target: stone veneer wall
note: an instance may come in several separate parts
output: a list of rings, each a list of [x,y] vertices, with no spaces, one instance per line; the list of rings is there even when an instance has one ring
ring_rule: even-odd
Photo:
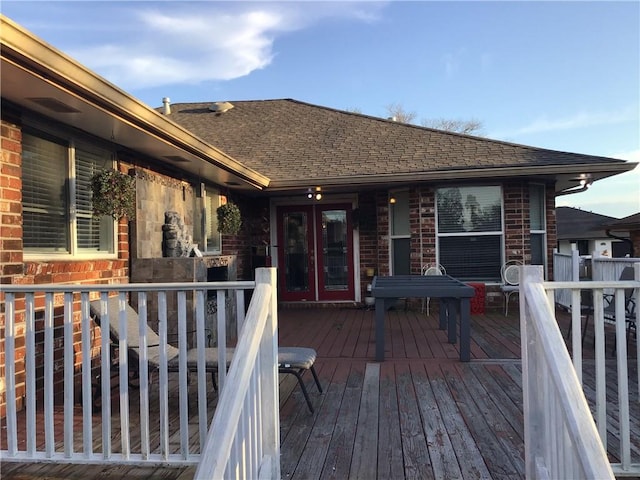
[[[132,223],[132,238],[135,239],[132,247],[132,258],[159,258],[163,256],[162,249],[163,232],[162,228],[165,223],[165,213],[169,211],[176,212],[181,218],[187,230],[193,233],[195,193],[193,187],[188,183],[138,167],[135,168],[136,184],[137,216],[136,221]]]

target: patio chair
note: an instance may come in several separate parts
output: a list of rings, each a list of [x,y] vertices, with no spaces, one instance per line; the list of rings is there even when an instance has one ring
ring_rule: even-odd
[[[446,269],[442,265],[438,264],[434,264],[430,265],[428,264],[423,267],[422,272],[423,275],[446,275]],[[422,312],[425,313],[425,305],[426,307],[426,315],[429,316],[429,308],[430,298],[428,297],[422,299]]]
[[[128,303],[126,307],[127,325],[127,335],[130,372],[129,370],[130,379],[135,387],[135,380],[139,378],[139,362],[140,340],[138,314]],[[147,358],[150,371],[158,371],[160,364],[160,339],[158,335],[151,327],[146,326],[147,340]],[[118,345],[119,337],[119,297],[109,297],[108,302],[108,309],[110,332],[110,337],[114,347]],[[216,375],[218,371],[218,348],[208,346],[205,350],[205,369],[212,374],[213,387],[217,391]],[[166,345],[167,368],[169,372],[179,372],[179,349],[171,344]],[[187,368],[189,372],[197,370],[197,348],[187,349]],[[90,314],[97,324],[100,325],[100,299],[90,302]],[[233,348],[226,348],[227,367],[229,366],[234,350]],[[94,400],[98,400],[100,390],[98,386],[96,393]]]
[[[636,329],[636,305],[633,296],[634,288],[625,289],[625,319],[627,336],[631,333],[637,334]],[[581,310],[585,317],[585,322],[582,334],[582,342],[584,345],[584,341],[588,327],[590,318],[594,313],[593,294],[592,290],[583,290],[581,293]],[[616,321],[615,302],[614,295],[608,294],[603,295],[605,305],[603,310],[605,324],[615,325]],[[619,276],[619,281],[625,281],[634,280],[634,272],[633,267],[625,267]],[[570,338],[572,327],[571,321],[567,333],[567,338]]]
[[[508,316],[508,311],[509,301],[512,295],[519,293],[519,267],[523,265],[523,262],[516,260],[509,260],[501,267],[501,280],[502,278],[501,290],[505,298],[505,316]]]
[[[311,413],[314,412],[307,390],[302,380],[302,375],[305,370],[310,370],[321,394],[322,389],[314,367],[316,352],[313,348],[299,347],[281,347],[278,351],[278,366],[280,374],[295,374]],[[139,379],[138,363],[138,353],[140,348],[139,325],[138,314],[128,303],[126,307],[127,323],[127,336],[130,359],[130,379],[134,380]],[[155,371],[159,369],[160,354],[159,337],[155,331],[147,325],[147,357],[150,370]],[[110,297],[108,301],[108,311],[110,322],[110,338],[116,347],[119,339],[119,301],[117,297]],[[211,372],[213,387],[217,392],[217,385],[216,376],[218,372],[218,348],[208,346],[205,350],[205,365],[207,372]],[[167,343],[166,351],[169,372],[179,372],[179,348]],[[197,370],[197,361],[198,353],[197,348],[192,348],[187,351],[187,368],[189,372]],[[100,300],[95,300],[90,303],[91,315],[99,326],[100,319]],[[234,352],[234,348],[226,348],[227,369],[230,365]],[[98,406],[100,389],[98,380],[94,392],[94,405]]]
[[[306,370],[310,370],[313,376],[314,380],[319,392],[322,393],[323,391],[316,372],[314,365],[317,355],[314,349],[306,347],[280,347],[278,350],[278,363],[279,373],[284,374],[293,374],[296,378],[304,396],[309,409],[312,414],[315,412],[307,390],[302,379],[302,375]]]

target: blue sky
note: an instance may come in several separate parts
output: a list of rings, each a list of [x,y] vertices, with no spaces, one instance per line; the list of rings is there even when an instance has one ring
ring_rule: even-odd
[[[443,2],[286,1],[282,2],[154,1],[2,1],[2,13],[152,107],[160,106],[165,95],[174,103],[183,102],[287,98],[387,118],[389,105],[395,104],[416,115],[415,124],[433,118],[481,120],[484,135],[497,139],[558,150],[607,156],[640,162],[640,1],[602,2],[457,1]],[[595,183],[588,192],[558,198],[558,203],[620,218],[640,211],[640,166],[632,172]]]

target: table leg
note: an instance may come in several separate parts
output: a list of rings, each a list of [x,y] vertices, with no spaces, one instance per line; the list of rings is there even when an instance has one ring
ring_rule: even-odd
[[[457,340],[457,319],[459,315],[459,307],[458,303],[453,299],[446,299],[448,307],[448,339],[449,343],[455,344]]]
[[[385,357],[384,323],[385,317],[385,299],[376,297],[375,302],[375,327],[376,349],[376,361],[384,361]]]
[[[439,298],[439,329],[444,331],[447,327],[448,321],[447,322],[448,312],[448,302],[443,298]]]
[[[462,298],[460,302],[460,360],[463,362],[470,362],[470,298]]]

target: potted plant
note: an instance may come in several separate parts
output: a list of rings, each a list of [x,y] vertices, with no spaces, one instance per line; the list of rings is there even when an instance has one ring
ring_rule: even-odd
[[[90,183],[92,194],[92,198],[93,212],[94,216],[99,216],[108,215],[117,220],[126,217],[130,219],[135,218],[136,209],[135,198],[136,193],[135,178],[119,171],[114,169],[107,169],[97,173],[91,178]]]
[[[240,230],[242,222],[241,219],[241,213],[239,207],[234,203],[228,202],[217,208],[218,231],[223,234],[237,234]]]

